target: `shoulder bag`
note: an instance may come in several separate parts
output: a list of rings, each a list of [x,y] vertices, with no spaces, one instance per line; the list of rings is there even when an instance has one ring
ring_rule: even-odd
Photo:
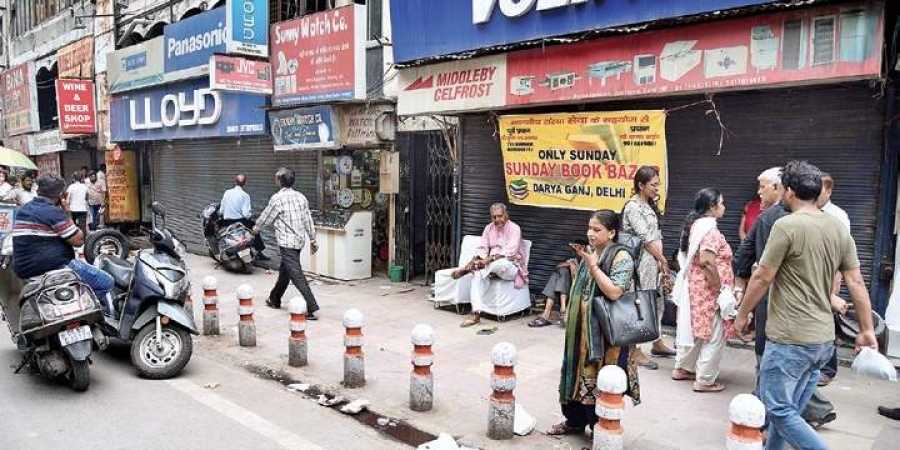
[[[598,321],[607,342],[613,346],[625,346],[654,341],[659,338],[660,332],[656,306],[659,299],[659,294],[657,290],[632,290],[624,293],[617,301],[609,301],[603,294],[594,297],[592,307],[594,319]],[[614,244],[606,252],[601,263],[601,269],[608,275],[617,252],[627,249],[619,244]],[[636,261],[633,286],[638,286],[639,282]]]

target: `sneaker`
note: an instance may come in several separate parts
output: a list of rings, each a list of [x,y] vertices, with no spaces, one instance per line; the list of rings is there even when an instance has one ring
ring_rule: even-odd
[[[315,321],[319,320],[315,313],[308,313],[306,317],[306,319],[311,321]]]
[[[273,309],[281,309],[281,307],[280,303],[274,303],[271,299],[267,299],[265,303],[267,306]]]

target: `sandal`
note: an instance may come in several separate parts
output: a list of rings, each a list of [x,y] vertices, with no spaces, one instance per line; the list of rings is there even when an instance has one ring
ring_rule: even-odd
[[[543,317],[539,317],[528,323],[528,326],[534,328],[548,326],[553,324],[548,320]]]
[[[681,381],[696,380],[696,373],[692,372],[682,369],[676,369],[672,371],[671,379],[677,381]]]
[[[462,328],[467,328],[476,325],[480,323],[480,318],[469,318],[460,324],[461,329]]]
[[[547,430],[545,434],[552,436],[558,436],[565,435],[576,434],[584,430],[573,427],[568,426],[565,421],[563,421],[554,425]]]
[[[726,386],[722,383],[716,382],[712,384],[703,384],[695,382],[692,389],[696,392],[720,392],[725,390]]]

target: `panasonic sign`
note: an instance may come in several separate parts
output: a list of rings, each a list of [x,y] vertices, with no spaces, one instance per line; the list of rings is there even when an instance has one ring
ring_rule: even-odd
[[[533,10],[542,11],[549,10],[586,3],[590,0],[472,0],[472,24],[480,24],[489,22],[498,4],[501,13],[508,18],[522,17]]]

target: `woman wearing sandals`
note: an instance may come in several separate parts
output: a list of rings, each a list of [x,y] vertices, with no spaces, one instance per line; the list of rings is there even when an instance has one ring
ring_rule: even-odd
[[[732,250],[717,226],[717,222],[725,213],[724,199],[719,191],[713,188],[704,188],[697,193],[692,211],[688,214],[681,236],[679,262],[684,269],[678,275],[673,295],[679,307],[679,314],[676,335],[677,356],[672,378],[677,381],[687,380],[694,381],[693,390],[699,392],[720,392],[726,387],[717,381],[721,359],[726,343],[726,336],[730,334],[732,321],[723,319],[723,307],[728,317],[734,309],[733,293],[734,279],[732,268]]]
[[[591,216],[587,233],[589,245],[570,244],[580,259],[569,297],[565,337],[564,357],[559,390],[561,408],[566,420],[551,427],[546,434],[555,435],[583,433],[585,428],[596,423],[595,403],[600,394],[597,385],[597,374],[602,366],[616,364],[626,372],[628,380],[626,393],[636,405],[640,402],[640,391],[634,346],[614,347],[607,344],[599,324],[592,313],[592,303],[595,296],[603,296],[610,301],[617,301],[624,293],[633,289],[634,262],[627,250],[619,246],[607,255],[607,250],[612,248],[619,225],[619,214],[609,210],[599,210]],[[610,267],[607,274],[600,267]]]

